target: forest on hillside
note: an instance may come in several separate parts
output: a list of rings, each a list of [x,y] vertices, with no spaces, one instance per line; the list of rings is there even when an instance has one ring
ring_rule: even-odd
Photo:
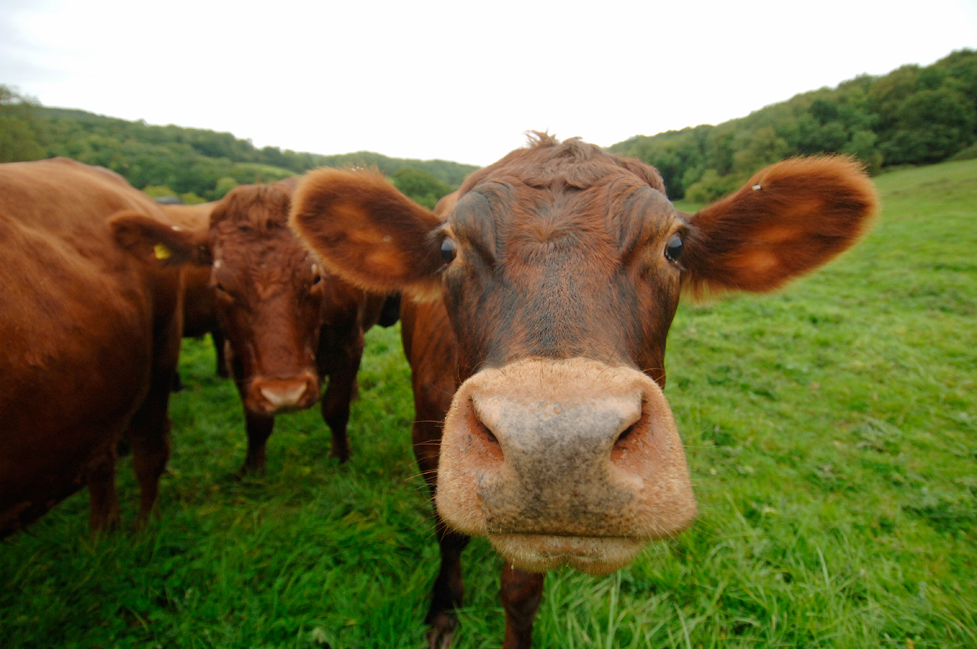
[[[83,111],[43,107],[37,100],[21,95],[9,87],[0,84],[0,162],[34,160],[57,156],[69,157],[85,163],[107,167],[121,174],[134,186],[154,196],[173,194],[190,203],[219,199],[238,184],[277,181],[321,166],[377,168],[391,179],[398,188],[421,204],[432,207],[439,198],[452,191],[477,167],[441,160],[410,160],[391,158],[370,151],[327,156],[267,146],[259,149],[249,141],[236,138],[230,133],[173,126],[157,126],[101,116]]]
[[[862,161],[874,175],[886,167],[932,164],[943,160],[977,158],[977,52],[967,49],[954,52],[930,66],[905,65],[883,76],[862,75],[833,87],[810,91],[753,112],[749,116],[715,125],[702,125],[650,136],[635,136],[608,148],[613,152],[633,156],[659,168],[671,198],[685,198],[695,202],[707,202],[735,190],[761,167],[789,156],[828,153],[853,155]]]
[[[977,51],[966,49],[954,52],[930,66],[906,65],[882,76],[862,75],[833,87],[810,91],[718,125],[702,125],[650,136],[638,135],[608,147],[613,152],[636,157],[659,168],[671,198],[705,202],[737,189],[754,172],[765,165],[793,155],[836,153],[858,157],[874,175],[887,168],[977,157]],[[456,188],[476,167],[440,160],[427,161],[394,159],[370,151],[328,156],[269,147],[259,148],[228,133],[126,121],[80,111],[42,107],[38,101],[0,83],[0,162],[40,159],[59,155],[110,168],[152,195],[178,194],[187,202],[217,199],[240,183],[270,182],[320,166],[377,168],[416,201],[431,208],[439,198]]]

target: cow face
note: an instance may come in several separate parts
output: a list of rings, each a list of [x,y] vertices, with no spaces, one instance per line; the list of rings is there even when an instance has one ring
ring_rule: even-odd
[[[696,511],[681,441],[663,392],[665,339],[683,288],[767,290],[820,264],[853,242],[875,208],[874,191],[855,165],[839,158],[788,162],[762,171],[741,192],[694,215],[679,214],[667,199],[658,172],[635,161],[615,158],[586,143],[541,138],[533,147],[517,151],[468,178],[443,220],[406,201],[375,177],[331,171],[310,175],[297,192],[291,223],[336,272],[368,289],[409,291],[417,299],[443,299],[457,340],[461,383],[445,420],[439,463],[436,506],[447,524],[464,534],[485,536],[515,566],[539,571],[566,564],[597,574],[628,564],[648,540],[672,535],[689,525]]]
[[[237,381],[247,411],[268,415],[310,407],[319,398],[319,377],[315,356],[319,341],[326,276],[314,258],[287,226],[292,189],[281,184],[238,186],[213,208],[208,228],[193,230],[133,217],[115,220],[116,235],[126,246],[142,248],[142,254],[166,265],[189,263],[211,266],[211,286],[214,290],[217,316],[228,337],[225,350],[230,368]]]
[[[688,226],[665,197],[660,177],[651,167],[635,167],[642,175],[616,164],[581,166],[564,157],[548,165],[535,156],[505,160],[480,172],[468,181],[438,234],[445,266],[441,272],[444,301],[459,339],[463,377],[471,376],[476,368],[502,367],[524,358],[559,360],[587,358],[612,367],[625,366],[644,371],[664,385],[663,361],[665,337],[678,303],[681,281],[679,254]],[[536,149],[534,153],[550,153],[549,149]]]
[[[211,284],[215,290],[217,314],[228,339],[228,362],[239,383],[246,410],[268,415],[310,407],[319,397],[319,384],[315,356],[318,343],[323,297],[323,275],[314,259],[286,226],[291,192],[281,185],[237,187],[214,210],[211,217],[209,243],[213,261]]]

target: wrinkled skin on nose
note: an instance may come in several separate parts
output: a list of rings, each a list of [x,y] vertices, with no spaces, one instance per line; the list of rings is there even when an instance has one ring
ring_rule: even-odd
[[[696,509],[683,449],[670,409],[657,383],[636,370],[585,359],[560,360],[527,359],[478,373],[460,386],[446,420],[438,475],[437,508],[449,525],[468,535],[485,535],[514,566],[539,572],[568,564],[589,573],[605,573],[628,564],[648,541],[673,535],[692,523]]]

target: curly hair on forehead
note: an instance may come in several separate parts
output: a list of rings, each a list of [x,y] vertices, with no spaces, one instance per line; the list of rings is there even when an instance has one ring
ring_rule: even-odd
[[[210,222],[212,227],[221,222],[229,222],[240,227],[261,231],[286,227],[291,203],[291,191],[280,183],[271,185],[246,185],[238,186],[228,193],[212,213]]]
[[[585,189],[595,185],[612,169],[622,169],[635,175],[650,186],[663,194],[667,193],[662,178],[657,169],[634,158],[624,158],[608,152],[596,145],[585,142],[577,136],[562,141],[547,132],[531,131],[527,133],[528,147],[514,150],[497,162],[474,173],[462,184],[461,191],[462,195],[483,180],[496,175],[508,175],[517,177],[527,184],[538,187],[549,187],[558,181],[579,189]]]

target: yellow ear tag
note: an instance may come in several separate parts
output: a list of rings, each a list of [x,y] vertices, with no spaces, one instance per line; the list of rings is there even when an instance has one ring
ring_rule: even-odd
[[[162,243],[159,243],[154,246],[154,251],[155,257],[159,260],[164,260],[170,258],[172,255],[172,251]]]

